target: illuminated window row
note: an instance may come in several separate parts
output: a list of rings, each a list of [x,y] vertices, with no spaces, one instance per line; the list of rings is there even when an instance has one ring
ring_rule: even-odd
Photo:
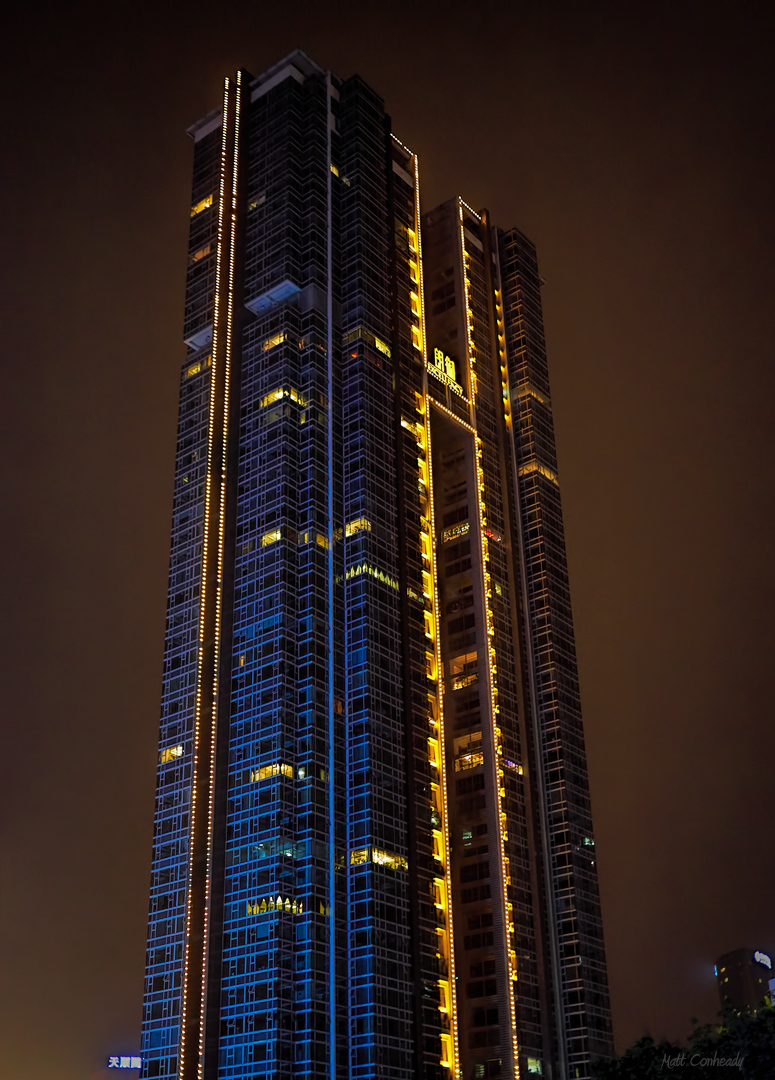
[[[260,546],[265,547],[284,539],[303,545],[308,544],[315,544],[327,550],[329,546],[329,540],[324,534],[310,530],[298,534],[293,530],[285,526],[279,526],[267,532],[261,537]],[[243,555],[248,553],[254,549],[254,541],[249,541],[239,547],[239,554]],[[360,531],[358,528],[354,528],[354,532]],[[363,527],[370,529],[370,524]],[[341,538],[341,530],[338,534]]]
[[[391,357],[391,350],[388,345],[369,330],[362,326],[356,328],[344,335],[344,344],[347,345],[358,339],[360,339],[374,346],[387,357]]]
[[[261,859],[280,855],[290,858],[304,858],[304,842],[298,845],[286,837],[276,837],[269,840],[257,843],[250,848],[250,858],[255,859]]]
[[[280,763],[272,763],[274,764],[259,767],[250,771],[250,778],[251,782],[256,782],[273,776],[282,775],[293,779],[294,772],[293,768],[290,764]]]
[[[294,914],[303,914],[303,906],[302,901],[292,900],[287,897],[285,899],[279,894],[276,899],[272,897],[251,903],[249,900],[246,904],[246,913],[249,915],[258,915],[275,911],[279,912],[283,911]]]
[[[374,847],[366,847],[350,851],[350,866],[365,864],[369,862],[396,870],[405,870],[409,867],[406,857]]]
[[[401,421],[401,426],[411,432],[420,447],[424,447],[424,428],[422,424],[414,422],[402,416]]]
[[[369,575],[396,590],[400,589],[397,581],[382,571],[365,563],[359,565],[351,567],[346,571],[345,578],[348,579],[363,575]]]
[[[548,406],[551,404],[547,396],[531,383],[527,382],[518,387],[516,392],[517,398],[523,398],[529,396]]]
[[[459,755],[455,760],[455,772],[464,771],[478,767],[484,763],[484,758],[483,751],[479,751],[471,752]]]
[[[281,387],[272,391],[263,397],[261,401],[261,408],[265,407],[285,397],[289,398],[302,406],[307,406],[307,401],[298,391],[293,388],[287,388]]]
[[[519,476],[525,476],[537,472],[549,480],[556,485],[560,485],[556,474],[546,466],[534,460],[523,465],[519,469]]]

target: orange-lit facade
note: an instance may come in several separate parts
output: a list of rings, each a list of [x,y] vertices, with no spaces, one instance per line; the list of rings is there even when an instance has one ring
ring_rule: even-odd
[[[518,230],[502,232],[458,198],[421,217],[419,159],[393,134],[381,99],[357,77],[342,81],[297,52],[257,79],[243,72],[225,82],[222,106],[190,129],[195,148],[180,410],[143,1034],[143,1076],[201,1080],[284,1077],[368,1078],[589,1077],[592,1058],[611,1052],[608,998],[535,250]]]

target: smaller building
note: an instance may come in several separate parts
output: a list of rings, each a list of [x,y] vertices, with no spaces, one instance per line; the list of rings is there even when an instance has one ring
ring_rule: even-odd
[[[736,1010],[755,1010],[762,1004],[768,993],[772,971],[772,960],[770,955],[760,950],[742,948],[718,957],[715,967],[720,999],[722,1008],[731,1007]]]

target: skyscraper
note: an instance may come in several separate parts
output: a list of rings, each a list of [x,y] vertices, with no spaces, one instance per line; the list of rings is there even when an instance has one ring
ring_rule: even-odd
[[[192,127],[194,169],[177,451],[143,1032],[144,1076],[212,1080],[308,1078],[588,1077],[591,1059],[611,1051],[610,1017],[536,255],[530,240],[455,199],[421,218],[418,158],[394,135],[381,98],[358,77],[340,80],[297,51],[257,79],[243,72],[225,82],[222,105]]]

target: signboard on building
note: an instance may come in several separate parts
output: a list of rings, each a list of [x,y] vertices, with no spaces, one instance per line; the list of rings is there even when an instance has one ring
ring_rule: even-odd
[[[110,1056],[108,1059],[108,1068],[127,1069],[140,1069],[142,1066],[142,1058],[139,1056]]]
[[[428,357],[427,366],[429,372],[459,395],[464,396],[463,388],[458,382],[456,364],[454,360],[437,347],[434,351],[433,358]]]

